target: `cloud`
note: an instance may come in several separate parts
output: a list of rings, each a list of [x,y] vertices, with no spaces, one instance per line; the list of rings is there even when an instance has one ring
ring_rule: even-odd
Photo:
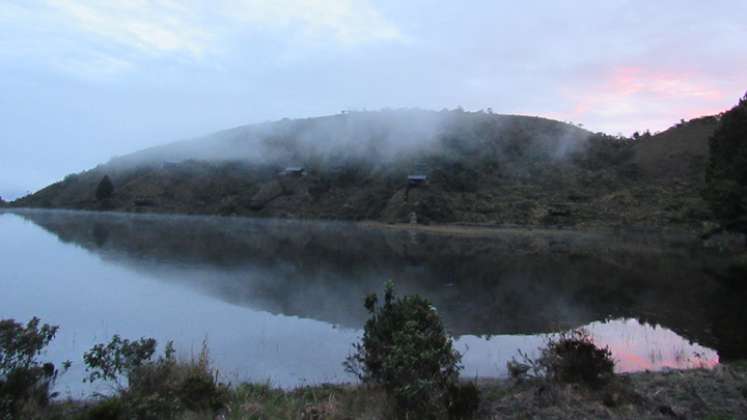
[[[639,124],[638,129],[663,129],[682,118],[688,119],[720,112],[731,102],[735,100],[733,91],[723,87],[716,81],[696,71],[680,70],[667,70],[643,66],[621,66],[606,71],[598,81],[561,89],[571,108],[565,112],[555,113],[556,117],[578,121],[584,121],[597,126],[601,126],[610,132],[626,131],[630,129],[630,122],[634,121]]]
[[[351,45],[379,41],[404,40],[403,35],[395,25],[386,19],[370,4],[364,0],[241,0],[224,3],[224,10],[227,15],[231,15],[242,21],[263,27],[297,30],[303,37],[329,39],[345,45]]]
[[[31,0],[27,2],[0,2],[0,59],[53,69],[66,75],[89,81],[111,81],[124,74],[149,68],[161,68],[166,65],[211,67],[214,71],[240,62],[247,56],[263,57],[264,62],[285,62],[289,57],[306,58],[321,50],[332,51],[380,42],[404,41],[404,37],[399,29],[366,0],[216,0],[212,1],[136,0]]]
[[[348,46],[378,41],[401,40],[403,36],[398,29],[365,0],[217,0],[213,2],[177,2],[169,0],[110,0],[105,2],[89,0],[49,0],[51,5],[61,12],[76,29],[95,35],[126,47],[150,54],[179,53],[199,59],[213,48],[220,48],[221,41],[244,29],[247,24],[254,30],[275,31],[280,37],[313,40]]]
[[[195,57],[201,57],[211,41],[209,33],[200,26],[194,13],[190,10],[170,1],[154,1],[134,0],[116,1],[50,0],[50,4],[65,16],[77,29],[109,40],[120,45],[150,54],[169,53],[182,53]]]

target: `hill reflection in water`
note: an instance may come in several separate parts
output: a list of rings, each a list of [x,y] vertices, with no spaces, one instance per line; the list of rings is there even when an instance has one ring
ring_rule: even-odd
[[[134,215],[57,211],[25,211],[16,213],[59,238],[63,243],[77,245],[106,264],[159,284],[158,290],[187,290],[228,306],[213,305],[215,313],[204,314],[199,335],[209,335],[214,354],[241,358],[236,349],[226,349],[212,339],[229,323],[225,316],[242,316],[234,308],[245,308],[275,317],[272,329],[264,332],[265,343],[293,343],[292,335],[308,336],[308,320],[317,320],[326,344],[308,338],[319,346],[333,347],[318,371],[306,369],[300,376],[276,374],[285,369],[283,359],[316,363],[298,355],[306,346],[280,350],[266,361],[266,367],[249,375],[269,375],[282,385],[293,385],[293,381],[348,380],[339,365],[366,318],[361,299],[368,293],[381,290],[386,279],[394,280],[400,293],[419,293],[431,299],[452,333],[458,336],[457,346],[464,352],[465,375],[495,376],[503,372],[505,364],[520,348],[530,352],[543,343],[545,334],[586,325],[599,342],[611,346],[620,371],[673,367],[710,366],[722,358],[744,355],[744,346],[731,332],[741,314],[730,315],[743,297],[711,274],[725,264],[721,255],[709,253],[685,235],[666,236],[613,232],[607,234],[564,231],[499,230],[483,235],[449,237],[421,231],[404,231],[353,224],[181,216]],[[189,304],[173,302],[174,295],[160,299],[176,306]],[[251,316],[247,316],[246,330],[252,329]],[[0,215],[6,221],[13,215]]]

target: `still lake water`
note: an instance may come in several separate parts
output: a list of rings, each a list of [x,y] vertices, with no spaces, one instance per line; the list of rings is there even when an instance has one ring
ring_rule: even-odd
[[[34,316],[61,328],[46,357],[56,362],[71,360],[74,367],[59,380],[61,392],[79,396],[92,390],[82,385],[82,354],[94,344],[109,340],[114,333],[128,338],[155,337],[161,343],[174,339],[178,357],[196,356],[204,339],[208,341],[211,356],[225,381],[267,381],[282,387],[353,380],[340,365],[359,336],[367,315],[361,303],[368,292],[381,292],[386,279],[394,280],[399,293],[418,293],[431,299],[456,339],[456,347],[462,353],[465,377],[497,377],[505,375],[505,364],[521,350],[533,355],[551,332],[585,326],[599,344],[610,346],[619,371],[712,366],[724,358],[744,356],[744,340],[735,337],[743,312],[744,292],[735,291],[717,275],[725,257],[683,236],[662,236],[615,232],[598,234],[558,231],[501,230],[482,235],[445,236],[432,233],[376,228],[353,224],[183,216],[135,215],[33,210],[0,213],[0,317],[25,321]]]

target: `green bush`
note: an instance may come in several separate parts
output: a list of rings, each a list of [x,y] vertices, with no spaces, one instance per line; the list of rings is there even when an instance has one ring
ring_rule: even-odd
[[[117,397],[112,397],[104,400],[90,408],[82,417],[82,419],[89,420],[117,420],[126,418],[126,413],[123,401]]]
[[[126,418],[147,419],[160,419],[179,418],[185,411],[200,412],[215,412],[226,406],[229,396],[229,391],[227,386],[218,382],[217,378],[209,364],[207,348],[205,342],[198,361],[178,362],[175,358],[172,342],[167,343],[164,354],[154,359],[157,343],[153,338],[131,341],[115,335],[108,344],[98,344],[85,354],[84,358],[89,374],[87,381],[105,380],[117,384],[123,412]],[[122,386],[119,382],[120,377],[127,378],[127,386]],[[110,404],[107,400],[101,404]]]
[[[365,306],[372,316],[365,325],[362,341],[354,345],[354,353],[350,355],[344,364],[348,371],[355,374],[364,382],[382,385],[395,404],[398,415],[411,418],[428,418],[441,417],[447,411],[450,401],[449,390],[457,384],[461,355],[453,349],[452,339],[447,333],[436,310],[428,300],[416,295],[396,299],[391,281],[386,287],[383,305],[378,305],[378,298],[374,293],[366,298]]]
[[[219,382],[216,374],[210,366],[207,343],[203,341],[203,347],[197,361],[181,364],[172,375],[177,377],[176,386],[178,396],[183,405],[190,410],[200,412],[208,411],[215,412],[225,407],[230,397],[230,391],[228,386]]]
[[[56,395],[51,391],[59,372],[52,363],[43,363],[37,359],[52,340],[56,334],[58,327],[46,324],[40,325],[40,320],[34,316],[25,326],[12,319],[0,320],[0,419],[17,418],[27,404],[43,407]],[[70,366],[66,361],[65,369]]]
[[[97,380],[113,381],[122,389],[119,379],[123,375],[129,382],[130,386],[137,385],[138,377],[138,369],[147,364],[153,363],[152,358],[155,352],[157,343],[155,339],[149,338],[142,338],[136,341],[131,341],[127,339],[123,339],[118,335],[114,335],[110,342],[106,344],[97,344],[84,354],[84,361],[86,365],[86,371],[90,375],[83,381],[93,382]],[[173,347],[168,343],[163,362],[170,362],[173,358]]]
[[[454,420],[462,420],[472,418],[479,406],[480,400],[480,392],[478,387],[472,382],[457,384],[450,385],[448,389],[448,402],[447,406],[448,418]]]
[[[596,346],[588,332],[582,329],[578,329],[563,333],[558,336],[550,338],[537,359],[533,360],[523,354],[525,365],[514,361],[509,363],[509,369],[513,376],[522,375],[531,369],[535,376],[541,376],[553,381],[568,383],[580,383],[592,386],[604,385],[614,377],[614,361],[608,347],[601,348]]]

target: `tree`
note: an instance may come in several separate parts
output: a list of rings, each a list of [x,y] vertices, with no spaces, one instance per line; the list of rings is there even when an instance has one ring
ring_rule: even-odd
[[[59,327],[40,323],[40,319],[33,317],[25,326],[12,319],[0,320],[0,419],[11,418],[23,418],[20,412],[26,403],[33,401],[36,405],[45,406],[55,394],[51,392],[59,372],[52,363],[44,363],[37,359],[53,339]],[[69,367],[69,362],[65,362],[64,366],[65,370]]]
[[[714,214],[725,227],[736,230],[747,231],[747,93],[735,107],[723,114],[718,127],[709,141],[710,151],[710,159],[706,171],[706,187],[704,191],[704,197],[709,203]]]
[[[390,281],[386,287],[383,305],[379,305],[377,296],[373,293],[366,298],[365,305],[371,316],[365,325],[362,341],[354,345],[354,352],[344,363],[346,370],[357,375],[363,382],[382,385],[389,397],[393,399],[399,416],[405,418],[425,418],[440,417],[448,411],[450,418],[469,418],[479,402],[478,390],[472,386],[463,387],[457,384],[461,355],[453,349],[453,340],[444,327],[436,310],[428,300],[417,295],[395,298],[393,285]]]
[[[108,175],[105,175],[101,180],[98,185],[96,189],[95,195],[98,200],[102,200],[110,198],[114,190],[114,187]]]

